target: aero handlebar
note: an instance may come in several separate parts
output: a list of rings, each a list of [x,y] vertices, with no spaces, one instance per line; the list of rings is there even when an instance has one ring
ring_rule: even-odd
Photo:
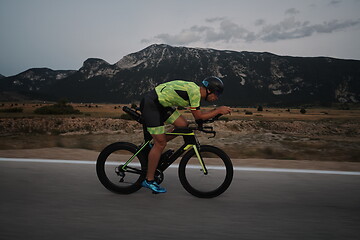
[[[223,114],[218,114],[213,118],[206,120],[196,120],[197,127],[192,130],[197,130],[201,131],[205,133],[213,134],[212,138],[216,136],[216,131],[213,130],[213,127],[209,126],[204,126],[204,124],[211,123],[219,119],[222,115]]]

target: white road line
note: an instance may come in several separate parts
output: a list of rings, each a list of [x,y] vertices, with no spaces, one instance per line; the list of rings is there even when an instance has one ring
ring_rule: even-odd
[[[241,171],[252,171],[269,172],[273,172],[292,173],[304,173],[323,174],[327,174],[346,175],[351,175],[360,176],[360,172],[348,171],[341,171],[323,170],[319,170],[299,169],[295,169],[269,168],[241,167],[234,167],[234,170]]]
[[[19,158],[0,158],[0,161],[19,162],[39,163],[58,163],[77,164],[94,164],[96,163],[95,161],[91,161],[73,160],[68,160],[50,159],[37,159]]]
[[[360,172],[350,171],[342,171],[320,170],[297,169],[275,168],[269,168],[249,167],[234,167],[234,171],[245,171],[268,172],[291,173],[301,173],[324,174],[347,175],[360,176]],[[97,163],[94,161],[72,160],[49,159],[39,159],[17,158],[1,158],[0,156],[0,161],[5,162],[16,162],[39,163],[54,163],[77,164],[87,164],[94,165]],[[209,166],[208,169],[219,169],[222,167],[216,166]],[[173,164],[170,168],[177,168],[178,166],[177,164]],[[200,167],[192,164],[191,168],[198,168]],[[118,165],[115,162],[114,165]]]

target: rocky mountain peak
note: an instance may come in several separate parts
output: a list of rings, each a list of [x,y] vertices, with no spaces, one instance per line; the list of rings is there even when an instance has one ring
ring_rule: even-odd
[[[96,58],[88,58],[88,59],[84,61],[82,68],[86,68],[86,69],[90,68],[95,69],[100,67],[98,66],[105,66],[110,65],[109,63],[102,59]]]
[[[105,61],[105,60],[97,58],[90,58],[85,61],[84,61],[83,65],[79,70],[79,72],[83,74],[86,80],[87,79],[92,78],[92,77],[106,74],[110,74],[110,75],[114,74],[113,68],[112,65]],[[78,80],[81,81],[81,79]]]
[[[112,65],[101,59],[95,58],[88,58],[78,71],[54,71],[50,69],[31,69],[16,76],[3,78],[0,82],[0,89],[4,91],[17,91],[26,92],[31,94],[38,93],[53,99],[66,98],[72,101],[88,102],[114,102],[127,103],[140,100],[143,94],[162,82],[178,79],[188,80],[198,82],[208,76],[218,76],[225,82],[225,91],[219,104],[238,105],[255,105],[259,104],[280,105],[295,105],[309,103],[360,102],[360,72],[360,61],[328,58],[312,58],[280,56],[269,53],[243,52],[198,48],[176,47],[163,44],[154,44],[144,49],[126,56],[116,63]]]
[[[124,57],[119,61],[115,64],[118,68],[123,69],[127,69],[136,67],[141,66],[146,67],[153,66],[153,62],[154,60],[158,61],[160,60],[161,62],[161,56],[164,55],[169,56],[170,54],[168,50],[170,46],[163,44],[154,44],[138,52],[130,54]]]

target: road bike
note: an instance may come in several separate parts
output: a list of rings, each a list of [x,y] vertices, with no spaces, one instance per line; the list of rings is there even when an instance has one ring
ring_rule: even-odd
[[[216,136],[216,131],[214,131],[212,126],[203,125],[218,120],[220,114],[214,118],[204,121],[196,121],[195,127],[176,128],[172,131],[165,134],[170,135],[183,137],[184,143],[176,151],[169,149],[162,154],[155,174],[155,180],[159,185],[164,179],[164,171],[168,169],[179,157],[182,157],[178,166],[178,176],[181,183],[185,190],[196,197],[205,198],[212,198],[218,196],[227,190],[231,183],[233,178],[233,165],[228,155],[222,150],[214,146],[206,145],[201,145],[195,135],[195,131],[199,131]],[[147,131],[140,113],[126,106],[122,109],[135,120],[143,125],[144,142],[139,145],[127,142],[118,142],[111,144],[103,149],[99,155],[97,160],[96,167],[97,175],[100,181],[107,189],[116,193],[125,194],[129,194],[138,191],[141,187],[141,182],[145,179],[147,170],[148,155],[152,146],[152,137]]]

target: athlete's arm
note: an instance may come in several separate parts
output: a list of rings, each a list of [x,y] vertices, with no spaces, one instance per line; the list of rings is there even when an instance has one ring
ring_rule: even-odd
[[[200,110],[193,110],[191,111],[193,115],[196,120],[206,120],[214,117],[218,115],[219,114],[225,115],[226,114],[230,114],[231,112],[231,108],[226,106],[222,106],[220,107],[215,109],[207,112],[204,112]]]

